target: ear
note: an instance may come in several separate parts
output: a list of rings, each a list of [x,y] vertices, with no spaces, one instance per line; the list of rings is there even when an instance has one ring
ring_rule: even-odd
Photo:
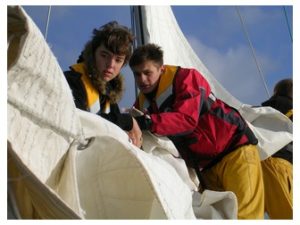
[[[165,66],[163,65],[161,66],[160,67],[161,73],[164,73],[165,71]]]

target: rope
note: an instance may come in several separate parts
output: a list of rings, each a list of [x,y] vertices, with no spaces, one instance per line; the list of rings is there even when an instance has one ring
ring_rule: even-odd
[[[285,19],[288,29],[289,35],[291,39],[292,44],[293,42],[293,38],[291,32],[291,30],[288,18],[286,10],[286,8],[287,7],[283,6],[284,16],[285,14]]]
[[[136,41],[134,43],[134,49],[141,45],[145,44],[145,40],[143,27],[142,18],[143,20],[142,10],[142,6],[132,6],[131,9],[131,23],[133,31],[134,36],[136,37]],[[136,98],[138,95],[138,88],[135,81],[135,92]]]
[[[248,42],[250,48],[255,61],[256,66],[261,77],[263,84],[269,98],[271,96],[270,94],[265,80],[261,69],[258,63],[258,61],[256,57],[255,51],[251,41],[248,33],[245,26],[243,19],[241,15],[238,7],[237,6],[235,7],[241,23],[243,30]]]
[[[47,20],[45,30],[45,34],[44,37],[45,35],[45,40],[47,40],[48,32],[50,18],[51,10],[51,6],[49,6],[48,9]]]

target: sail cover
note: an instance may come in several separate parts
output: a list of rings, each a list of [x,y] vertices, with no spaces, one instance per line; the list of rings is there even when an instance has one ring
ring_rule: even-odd
[[[250,105],[244,104],[231,95],[214,77],[212,73],[208,70],[193,50],[181,30],[178,24],[170,6],[135,6],[133,9],[135,25],[135,31],[138,38],[137,40],[139,45],[147,43],[155,43],[161,46],[164,52],[164,64],[177,65],[189,68],[196,68],[208,81],[215,96],[238,110],[248,123],[251,128],[254,132],[259,141],[258,146],[260,150],[260,156],[262,160],[265,159],[292,141],[292,122],[285,116],[278,111],[270,107],[257,107],[255,108]]]

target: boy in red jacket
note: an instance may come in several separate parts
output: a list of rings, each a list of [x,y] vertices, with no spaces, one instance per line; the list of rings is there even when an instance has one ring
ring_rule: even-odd
[[[236,194],[238,201],[238,218],[251,219],[264,219],[264,190],[260,160],[256,145],[257,139],[249,128],[239,112],[214,96],[206,79],[196,70],[167,65],[163,65],[163,53],[160,47],[154,44],[147,44],[136,49],[130,59],[129,64],[134,74],[135,80],[140,90],[139,95],[134,105],[138,109],[145,112],[144,116],[135,117],[142,130],[148,130],[155,134],[170,137],[189,167],[195,168],[201,183],[205,185],[207,189],[231,191]]]

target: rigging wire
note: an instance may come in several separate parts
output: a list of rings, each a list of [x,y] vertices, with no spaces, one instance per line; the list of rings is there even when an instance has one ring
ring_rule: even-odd
[[[238,6],[235,6],[236,11],[239,17],[243,30],[244,33],[246,37],[250,48],[257,68],[261,78],[264,85],[264,87],[267,93],[268,97],[270,97],[270,95],[265,79],[261,69],[258,62],[255,52],[254,48],[251,41],[248,33],[246,28],[242,17],[239,10]]]
[[[45,36],[45,40],[47,40],[48,32],[50,18],[51,10],[51,6],[49,6],[48,9],[47,19],[46,24],[44,38]]]
[[[291,39],[292,44],[293,42],[293,38],[291,32],[290,24],[288,18],[286,10],[286,8],[287,7],[283,6],[284,16],[285,14],[285,19],[288,29],[289,35]]]

